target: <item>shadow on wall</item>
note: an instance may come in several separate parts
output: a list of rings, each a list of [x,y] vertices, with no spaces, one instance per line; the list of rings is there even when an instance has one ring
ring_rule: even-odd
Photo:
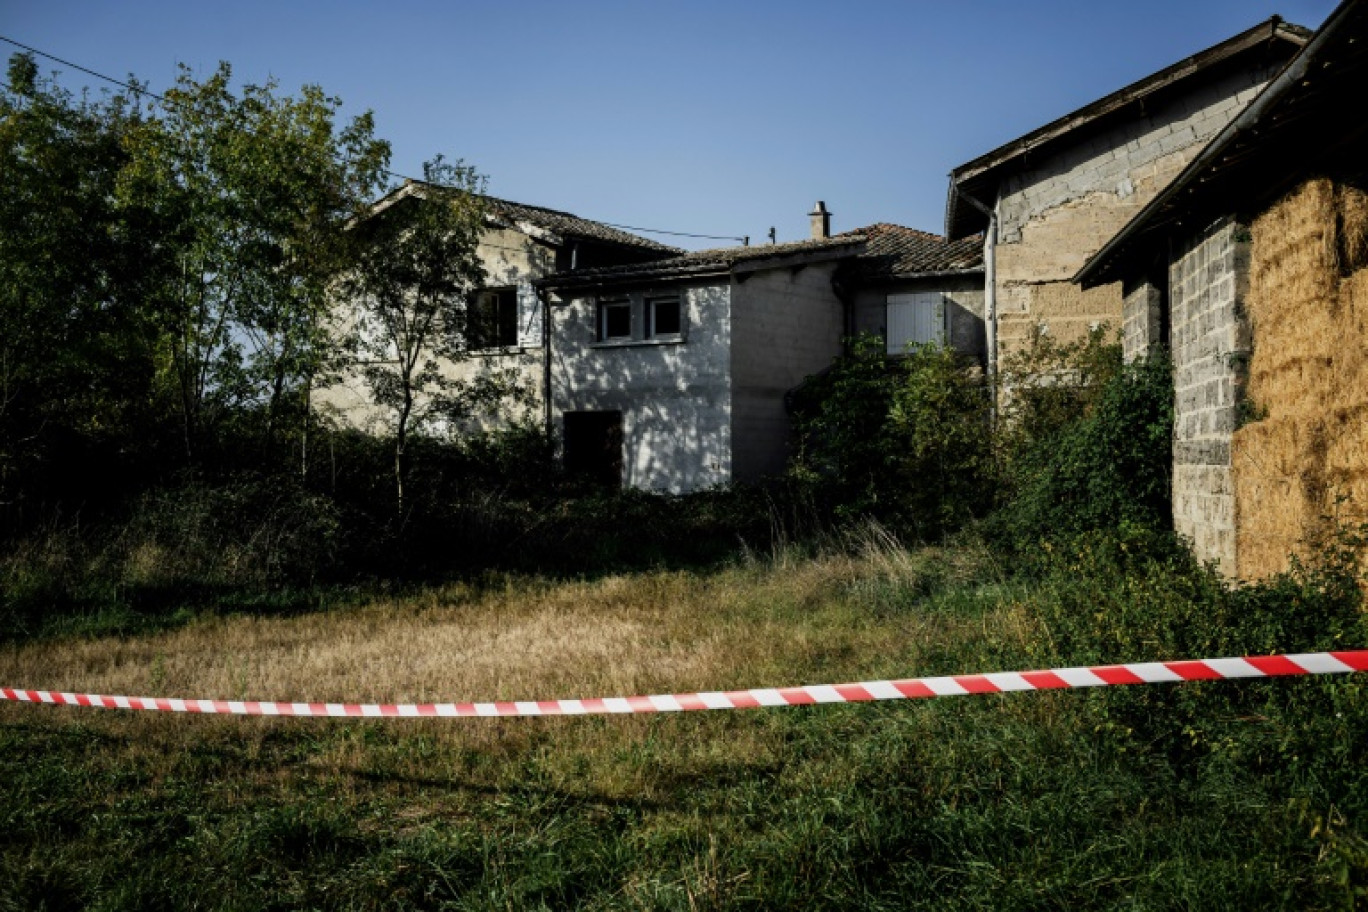
[[[596,339],[597,300],[586,296],[553,305],[552,387],[554,431],[564,445],[568,469],[607,480],[619,477],[623,486],[675,494],[712,487],[731,481],[730,381],[729,376],[729,289],[724,285],[669,290],[681,294],[681,323],[679,336],[660,340],[641,339],[640,301],[644,296],[634,294],[633,339],[603,344]],[[596,454],[597,464],[586,464],[587,453]],[[621,465],[617,473],[610,468],[615,460]]]

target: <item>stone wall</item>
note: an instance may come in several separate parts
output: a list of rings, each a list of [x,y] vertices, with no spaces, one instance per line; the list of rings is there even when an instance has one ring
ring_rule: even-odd
[[[1163,337],[1163,291],[1158,285],[1146,278],[1123,283],[1122,331],[1123,356],[1127,362],[1135,361],[1160,348],[1167,346],[1168,340]]]
[[[1189,92],[1158,103],[1100,134],[1081,134],[1066,146],[1027,162],[1027,166],[1003,182],[998,194],[999,238],[997,252],[999,347],[1006,354],[1029,342],[1037,324],[1044,324],[1051,335],[1063,342],[1084,336],[1091,327],[1104,323],[1119,328],[1123,317],[1123,290],[1116,284],[1085,291],[1069,282],[1086,260],[1148,203],[1257,93],[1273,71],[1262,67],[1227,74]]]
[[[1173,506],[1175,531],[1189,539],[1199,560],[1215,561],[1224,574],[1236,575],[1235,499],[1231,465],[1231,439],[1237,425],[1242,369],[1249,352],[1249,331],[1242,304],[1248,287],[1248,242],[1240,239],[1246,234],[1235,221],[1223,218],[1175,249],[1169,277],[1175,396],[1175,437],[1173,445]]]

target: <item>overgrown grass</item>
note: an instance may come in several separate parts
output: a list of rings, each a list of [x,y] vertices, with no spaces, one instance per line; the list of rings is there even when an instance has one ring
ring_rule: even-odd
[[[0,908],[607,908],[713,909],[1354,908],[1368,882],[1368,687],[1358,678],[1209,684],[659,717],[359,722],[171,717],[26,706],[0,708]],[[172,630],[122,639],[59,638],[2,648],[0,679],[25,686],[236,697],[398,700],[582,696],[863,679],[1147,657],[1180,647],[1306,649],[1363,642],[1357,591],[1334,565],[1231,594],[1192,564],[1124,541],[1080,546],[1028,580],[1009,573],[983,548],[906,551],[870,532],[836,552],[805,558],[783,550],[706,573],[659,571],[567,583],[515,576],[294,617],[214,616]],[[1154,615],[1195,616],[1211,616],[1181,636]],[[1260,622],[1299,609],[1307,621],[1279,627]]]
[[[58,516],[18,538],[0,541],[0,643],[77,634],[140,634],[175,628],[202,614],[248,613],[290,615],[388,593],[418,591],[457,582],[478,587],[509,574],[576,579],[651,569],[707,569],[726,565],[740,553],[763,554],[821,536],[812,509],[790,489],[737,486],[677,496],[627,490],[610,492],[564,482],[538,494],[492,486],[486,490],[434,486],[442,492],[400,518],[376,504],[322,495],[287,477],[245,475],[210,484],[193,478],[143,495],[120,514],[89,522]]]

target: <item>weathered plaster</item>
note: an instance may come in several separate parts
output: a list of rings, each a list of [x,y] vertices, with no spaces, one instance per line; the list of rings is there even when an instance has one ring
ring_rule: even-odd
[[[997,203],[1000,222],[997,268],[1000,349],[1007,353],[1028,342],[1037,323],[1046,325],[1051,335],[1062,340],[1077,338],[1101,323],[1120,328],[1123,320],[1123,291],[1118,283],[1082,292],[1069,280],[1096,251],[1164,188],[1203,146],[1251,100],[1272,73],[1260,68],[1235,72],[1148,110],[1137,109],[1134,116],[1101,135],[1085,136],[1032,162],[1003,182]]]

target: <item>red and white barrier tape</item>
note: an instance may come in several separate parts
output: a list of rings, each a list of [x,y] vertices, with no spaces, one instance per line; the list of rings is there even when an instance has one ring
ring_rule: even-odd
[[[1368,671],[1368,650],[1128,664],[862,682],[834,685],[807,685],[787,688],[566,700],[405,704],[317,703],[213,700],[117,696],[3,688],[0,697],[10,701],[105,708],[215,714],[316,717],[501,717],[672,712],[718,709],[738,709],[922,698],[1074,688],[1246,678],[1331,674]]]

